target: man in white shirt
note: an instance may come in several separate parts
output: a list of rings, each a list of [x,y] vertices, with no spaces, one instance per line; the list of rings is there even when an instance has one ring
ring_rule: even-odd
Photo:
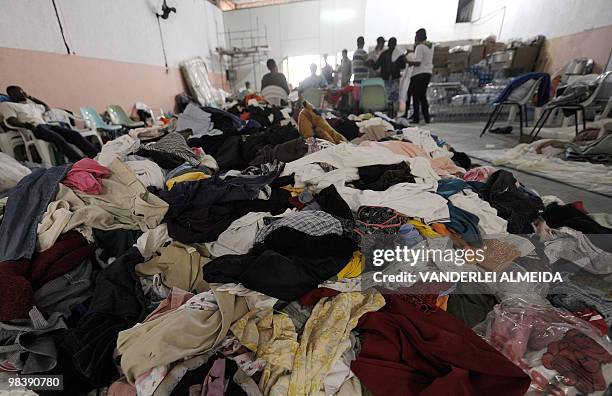
[[[426,96],[428,85],[431,79],[433,67],[433,44],[427,40],[426,30],[422,28],[416,31],[415,40],[415,51],[411,59],[407,62],[409,66],[413,66],[412,77],[411,75],[409,90],[411,92],[413,101],[413,111],[412,122],[418,124],[420,120],[420,111],[422,110],[424,119],[426,123],[430,122],[429,108]]]
[[[2,115],[3,121],[9,128],[10,126],[24,128],[31,130],[36,138],[53,143],[73,163],[84,157],[69,144],[76,145],[88,158],[93,158],[98,154],[99,150],[84,138],[79,132],[72,129],[67,124],[55,125],[47,124],[43,117],[44,113],[49,110],[49,106],[44,102],[29,95],[20,87],[16,86],[9,86],[6,90],[10,100],[9,102],[4,102],[0,104],[0,112]]]

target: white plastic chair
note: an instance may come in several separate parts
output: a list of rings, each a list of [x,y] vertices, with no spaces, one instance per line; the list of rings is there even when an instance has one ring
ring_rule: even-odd
[[[82,121],[87,127],[87,129],[83,129],[73,128],[72,129],[80,133],[83,137],[88,138],[93,138],[99,143],[101,148],[103,146],[103,142],[100,135],[95,126],[90,126],[88,120],[75,116],[63,110],[59,109],[52,109],[45,113],[47,115],[52,114],[52,119],[45,119],[50,124],[56,124],[61,122],[69,125],[71,120],[75,120]]]
[[[269,103],[277,106],[281,106],[281,101],[284,101],[288,102],[288,95],[283,88],[279,86],[269,85],[264,88],[261,92],[261,94]]]
[[[24,146],[24,142],[19,132],[10,130],[0,127],[0,151],[16,159],[16,148],[20,146]]]

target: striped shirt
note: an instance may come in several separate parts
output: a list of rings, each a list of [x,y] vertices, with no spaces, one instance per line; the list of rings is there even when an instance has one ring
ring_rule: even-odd
[[[353,78],[354,82],[358,82],[369,77],[369,69],[366,63],[368,58],[368,55],[366,51],[362,49],[356,49],[353,55]]]

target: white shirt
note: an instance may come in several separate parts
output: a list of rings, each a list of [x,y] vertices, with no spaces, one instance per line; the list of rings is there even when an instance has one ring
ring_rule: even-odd
[[[431,74],[433,70],[433,49],[423,44],[418,44],[415,49],[413,61],[420,62],[420,66],[414,66],[412,73],[412,77],[419,74],[427,73]]]
[[[34,125],[35,126],[46,123],[42,116],[46,111],[45,106],[31,102],[24,103],[4,102],[2,104],[1,117],[5,120],[12,117],[16,117],[20,122]]]

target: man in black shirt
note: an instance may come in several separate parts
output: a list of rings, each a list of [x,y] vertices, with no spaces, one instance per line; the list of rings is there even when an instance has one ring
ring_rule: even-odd
[[[375,69],[381,69],[381,76],[385,83],[385,86],[389,100],[393,105],[396,111],[399,104],[399,80],[401,76],[401,70],[405,68],[406,64],[406,59],[402,51],[396,48],[397,42],[396,37],[391,37],[388,42],[388,48],[383,52],[381,54],[376,61],[371,63],[371,66]]]
[[[289,94],[290,92],[286,78],[283,74],[278,72],[278,69],[276,63],[273,59],[268,59],[266,65],[270,72],[266,74],[262,77],[261,86],[262,91],[266,86],[278,86],[282,88]]]

